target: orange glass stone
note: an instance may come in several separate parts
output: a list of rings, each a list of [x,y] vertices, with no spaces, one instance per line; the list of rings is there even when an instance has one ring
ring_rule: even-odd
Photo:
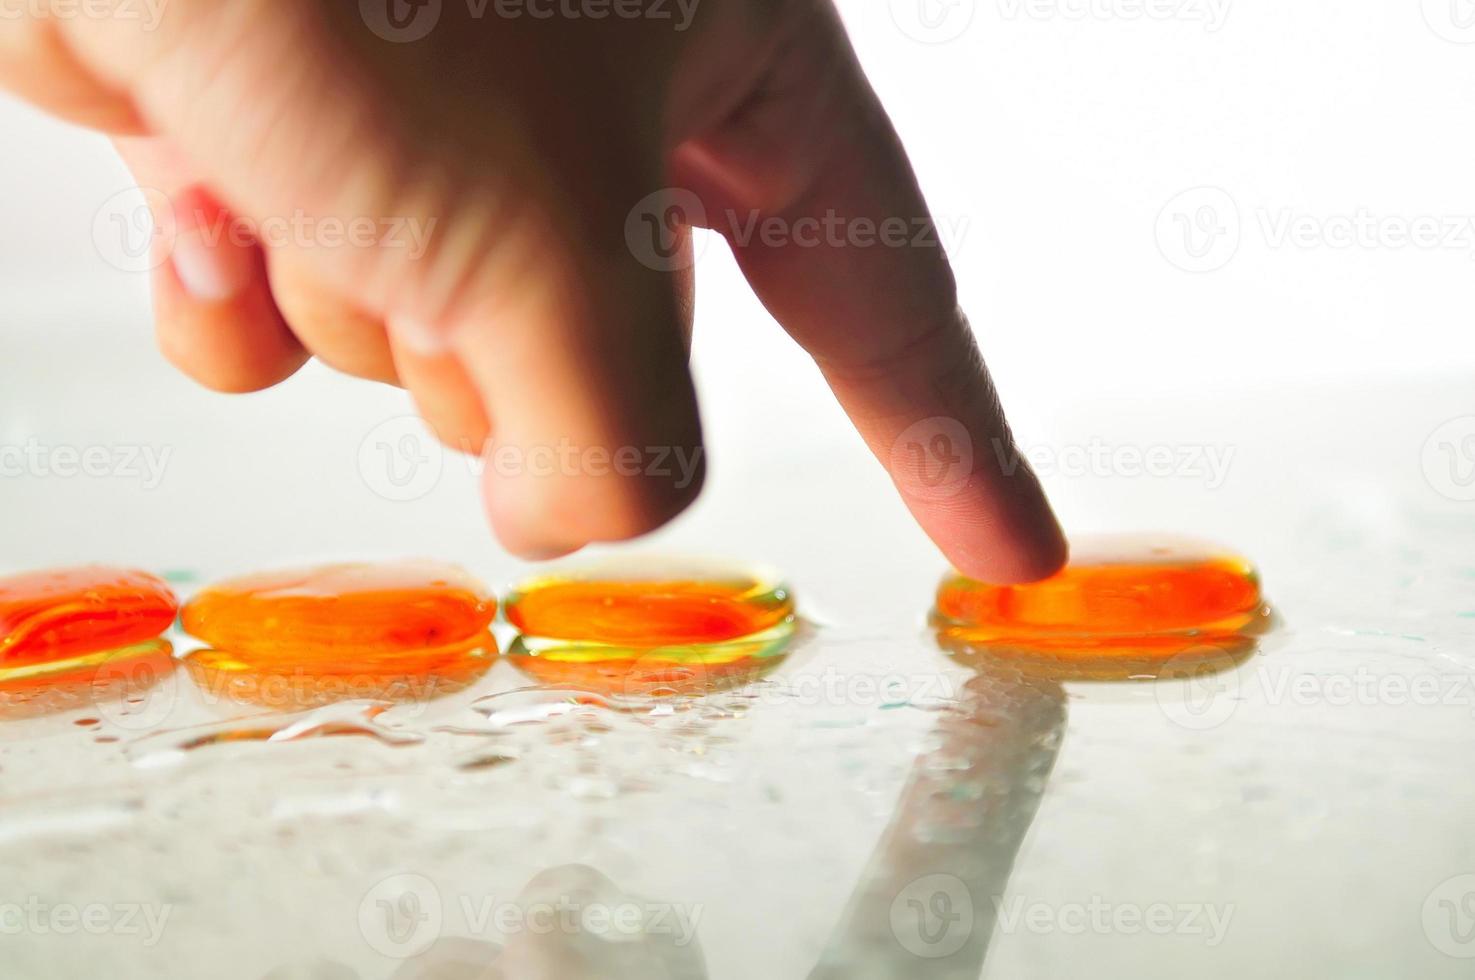
[[[167,582],[146,572],[101,566],[35,572],[0,578],[0,669],[52,661],[63,661],[138,644],[157,638],[172,626],[179,604]]]
[[[73,710],[100,703],[142,696],[171,675],[179,665],[172,655],[172,643],[163,639],[153,639],[139,644],[72,657],[65,660],[35,663],[22,667],[0,668],[0,720],[14,720]]]
[[[1258,574],[1248,560],[1221,549],[1187,539],[1104,536],[1075,542],[1070,562],[1064,570],[1046,581],[1024,586],[989,586],[956,574],[945,579],[939,588],[933,620],[945,638],[1020,651],[1083,656],[1160,654],[1171,656],[1195,646],[1211,646],[1237,640],[1268,623],[1269,611],[1262,596]]]
[[[470,686],[491,668],[498,653],[494,637],[488,633],[456,645],[412,653],[357,655],[351,649],[342,651],[336,660],[321,658],[294,661],[240,655],[210,648],[190,652],[183,660],[198,688],[215,700],[223,699],[281,710],[294,710],[346,700],[424,701],[458,692]]]
[[[379,658],[433,657],[439,652],[456,652],[482,641],[492,644],[488,628],[496,612],[496,602],[483,585],[458,567],[430,562],[333,564],[313,569],[260,573],[218,583],[201,591],[185,605],[181,618],[185,631],[219,651],[229,652],[240,666],[258,668],[272,663],[311,664],[320,671],[344,663],[359,671]]]
[[[601,692],[635,695],[695,694],[746,682],[772,669],[783,659],[798,629],[792,592],[773,575],[759,570],[724,568],[704,563],[660,561],[633,568],[627,565],[598,566],[534,578],[519,585],[503,604],[507,620],[521,631],[509,651],[511,661],[538,680]]]
[[[505,616],[526,635],[566,640],[645,647],[714,644],[749,636],[782,624],[794,616],[794,603],[788,588],[759,573],[722,572],[697,566],[686,568],[676,567],[643,574],[624,573],[612,567],[533,579],[520,585],[505,601]]]

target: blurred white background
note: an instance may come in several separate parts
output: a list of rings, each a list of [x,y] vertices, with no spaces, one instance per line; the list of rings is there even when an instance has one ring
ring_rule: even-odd
[[[940,222],[961,231],[954,256],[971,312],[1000,380],[1017,402],[1053,402],[1085,392],[1198,385],[1205,376],[1228,381],[1474,366],[1475,182],[1471,178],[1475,26],[1460,28],[1468,0],[1389,4],[1365,0],[1313,0],[1296,4],[1203,0],[841,0],[854,41],[904,136]],[[1,291],[6,329],[142,330],[146,307],[141,278],[109,268],[93,245],[93,217],[130,179],[100,139],[44,118],[8,100],[0,104]],[[776,389],[816,387],[714,247],[704,256],[700,366],[759,364]],[[1203,186],[1219,187],[1238,205],[1239,251],[1213,274],[1188,274],[1164,259],[1155,232],[1160,213],[1180,192]],[[1308,222],[1335,238],[1337,223],[1365,214],[1385,229],[1347,247],[1300,247],[1278,236],[1284,220]],[[1423,218],[1462,226],[1457,240],[1402,245],[1390,226]]]
[[[1182,431],[1196,412],[1232,418],[1283,411],[1287,398],[1306,409],[1286,422],[1338,430],[1338,419],[1316,411],[1317,391],[1466,376],[1475,365],[1475,190],[1470,95],[1475,89],[1475,13],[1467,0],[1390,4],[1366,0],[1310,0],[1292,5],[1214,0],[846,0],[841,4],[855,42],[905,140],[940,223],[948,231],[966,304],[1024,444],[1058,444],[1068,418],[1074,438],[1126,439],[1114,420],[1129,416],[1137,444],[1226,442],[1249,452],[1244,432]],[[312,367],[277,391],[235,400],[200,392],[173,375],[151,348],[146,275],[120,271],[104,259],[93,230],[143,200],[127,194],[130,178],[103,140],[0,100],[0,348],[8,397],[0,435],[14,441],[43,428],[59,441],[108,419],[110,440],[166,441],[183,453],[215,451],[207,476],[176,454],[167,503],[155,495],[144,513],[180,514],[204,490],[261,474],[229,447],[265,439],[280,464],[351,467],[366,433],[409,410],[404,396]],[[854,513],[901,511],[812,367],[755,302],[720,241],[702,256],[695,360],[713,455],[712,491],[733,519],[758,484],[793,484],[814,471],[855,481]],[[1102,503],[1101,484],[1046,477],[1073,524],[1130,523],[1134,516]],[[327,477],[315,493],[265,484],[260,506],[303,508],[303,525],[343,519]],[[476,524],[472,481],[459,480],[433,510],[455,509],[460,534]],[[1193,485],[1181,513],[1157,514],[1166,527],[1205,524],[1203,486]],[[211,439],[151,435],[150,426],[184,418],[210,425]],[[1440,411],[1415,427],[1403,461],[1416,470],[1421,437],[1451,416]],[[38,551],[57,527],[18,530]],[[25,498],[56,493],[55,482],[29,482]],[[97,487],[98,500],[119,501],[117,488]]]

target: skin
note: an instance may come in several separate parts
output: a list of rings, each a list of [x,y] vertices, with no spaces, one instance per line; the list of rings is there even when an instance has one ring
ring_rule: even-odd
[[[153,278],[159,347],[176,366],[208,387],[229,392],[257,391],[288,378],[310,355],[352,375],[406,386],[440,438],[455,449],[560,447],[672,447],[691,456],[703,439],[687,362],[693,297],[689,262],[651,263],[626,235],[653,191],[683,188],[681,218],[724,234],[757,296],[811,356],[924,530],[963,573],[1000,584],[1041,579],[1062,566],[1067,547],[1029,466],[1001,466],[1014,445],[940,247],[836,244],[804,237],[805,220],[931,220],[903,150],[857,62],[829,0],[703,0],[685,30],[656,17],[508,18],[478,4],[444,0],[437,25],[422,39],[396,43],[369,28],[370,15],[344,0],[170,0],[151,29],[121,0],[109,16],[81,16],[64,0],[0,0],[0,84],[50,113],[111,134],[141,185],[161,191],[175,226]],[[488,465],[483,493],[491,525],[510,551],[541,559],[651,531],[687,507],[702,483],[627,472],[511,472]],[[423,255],[382,242],[349,248],[208,233],[238,218],[249,228],[293,214],[319,219],[398,218],[434,228]],[[776,238],[743,234],[755,219],[791,232]],[[674,242],[689,250],[689,229],[676,222]]]

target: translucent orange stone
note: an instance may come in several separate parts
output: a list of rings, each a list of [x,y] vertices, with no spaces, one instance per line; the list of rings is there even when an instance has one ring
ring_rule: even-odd
[[[429,651],[359,656],[350,649],[342,650],[336,660],[317,658],[289,663],[278,657],[266,658],[207,648],[190,652],[183,660],[197,686],[212,701],[223,699],[281,710],[294,710],[346,700],[425,701],[464,690],[485,674],[496,661],[498,651],[494,637],[487,633],[467,641]]]
[[[504,603],[506,619],[521,631],[508,653],[513,663],[540,681],[602,692],[634,695],[696,694],[749,681],[780,663],[798,630],[792,591],[771,574],[760,570],[724,568],[705,563],[658,561],[639,567],[606,565],[539,577],[520,584]]]
[[[185,605],[181,619],[184,630],[216,650],[229,652],[240,669],[260,668],[274,663],[292,665],[312,664],[317,671],[334,669],[334,664],[348,664],[352,670],[363,670],[379,658],[434,657],[438,652],[459,651],[472,641],[492,641],[487,629],[496,612],[496,602],[483,585],[458,567],[428,562],[335,564],[306,570],[266,572],[221,582],[204,589]]]
[[[782,663],[796,631],[792,623],[761,632],[755,638],[705,646],[655,648],[644,651],[629,648],[577,646],[518,636],[509,651],[509,660],[540,683],[628,697],[705,694],[751,682],[768,673]]]
[[[648,647],[719,643],[759,633],[793,618],[794,602],[787,587],[758,572],[723,572],[700,566],[674,567],[644,573],[623,572],[617,568],[601,568],[533,579],[520,585],[505,601],[505,616],[526,635],[566,640]]]
[[[142,696],[171,675],[178,665],[172,654],[172,646],[167,640],[155,639],[126,647],[81,655],[61,661],[41,662],[15,668],[0,668],[0,720],[14,720],[73,710],[100,703]]]
[[[171,627],[179,605],[169,585],[158,577],[140,571],[100,566],[35,572],[0,578],[0,668],[13,668],[41,662],[62,661],[154,640]]]
[[[1195,646],[1213,646],[1232,642],[1266,625],[1269,614],[1255,569],[1246,559],[1210,545],[1179,538],[1110,536],[1080,540],[1073,545],[1071,561],[1062,572],[1043,582],[1022,586],[990,586],[955,574],[945,579],[939,589],[933,619],[944,638],[1026,652],[1090,656],[1159,654],[1173,656]]]

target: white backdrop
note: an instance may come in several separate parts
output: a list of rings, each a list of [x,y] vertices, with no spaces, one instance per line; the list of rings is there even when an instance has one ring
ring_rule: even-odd
[[[1296,399],[1313,386],[1409,385],[1429,374],[1464,376],[1475,366],[1475,185],[1468,166],[1474,157],[1475,20],[1467,0],[1390,4],[1369,0],[1304,0],[1296,4],[1210,0],[847,0],[841,5],[858,48],[910,148],[936,214],[950,233],[963,294],[1023,443],[1058,442],[1065,419],[1087,420],[1093,438],[1122,439],[1113,417],[1130,416],[1138,440],[1186,438],[1176,423],[1201,408],[1235,418],[1270,395]],[[284,422],[296,416],[343,420],[342,451],[348,458],[368,430],[408,407],[401,397],[312,367],[278,391],[246,402],[197,392],[177,380],[151,348],[145,277],[109,266],[94,241],[94,223],[130,181],[103,140],[0,99],[0,388],[9,370],[47,375],[49,396],[32,395],[0,423],[13,436],[99,414],[88,377],[129,371],[128,387],[148,400],[132,413],[161,417],[208,416],[243,440],[268,434],[282,454],[314,459],[320,442]],[[695,357],[714,464],[713,494],[802,471],[818,447],[865,486],[867,507],[893,500],[813,368],[751,298],[723,244],[703,254]],[[1099,502],[1102,482],[1045,477],[1070,524],[1119,523]],[[1185,497],[1183,514],[1162,515],[1170,527],[1193,523],[1199,505]],[[59,384],[72,358],[100,358]],[[1398,458],[1416,467],[1422,434]],[[1248,430],[1224,436],[1247,451]]]
[[[1218,0],[847,0],[841,4],[856,44],[907,140],[938,218],[961,233],[954,255],[969,307],[1003,386],[1017,399],[1053,401],[1080,391],[1198,384],[1206,375],[1225,380],[1467,367],[1475,363],[1475,337],[1468,328],[1475,305],[1475,185],[1468,166],[1475,153],[1475,42],[1475,27],[1460,30],[1462,0],[1391,4],[1369,0],[1310,0],[1293,4]],[[141,329],[146,301],[138,281],[100,261],[91,234],[93,215],[128,179],[102,142],[6,101],[0,104],[0,292],[7,329],[64,319],[86,329]],[[705,254],[698,365],[763,364],[765,372],[803,370],[738,282],[721,248]],[[1189,274],[1164,259],[1156,231],[1160,212],[1182,191],[1205,186],[1221,189],[1239,213],[1221,215],[1220,227],[1239,227],[1238,251],[1218,272]],[[1425,217],[1438,221],[1437,244],[1402,244],[1397,227]],[[1319,240],[1334,239],[1361,215],[1365,219],[1346,247],[1296,245],[1287,221]],[[1170,253],[1183,240],[1175,219],[1165,235]]]

